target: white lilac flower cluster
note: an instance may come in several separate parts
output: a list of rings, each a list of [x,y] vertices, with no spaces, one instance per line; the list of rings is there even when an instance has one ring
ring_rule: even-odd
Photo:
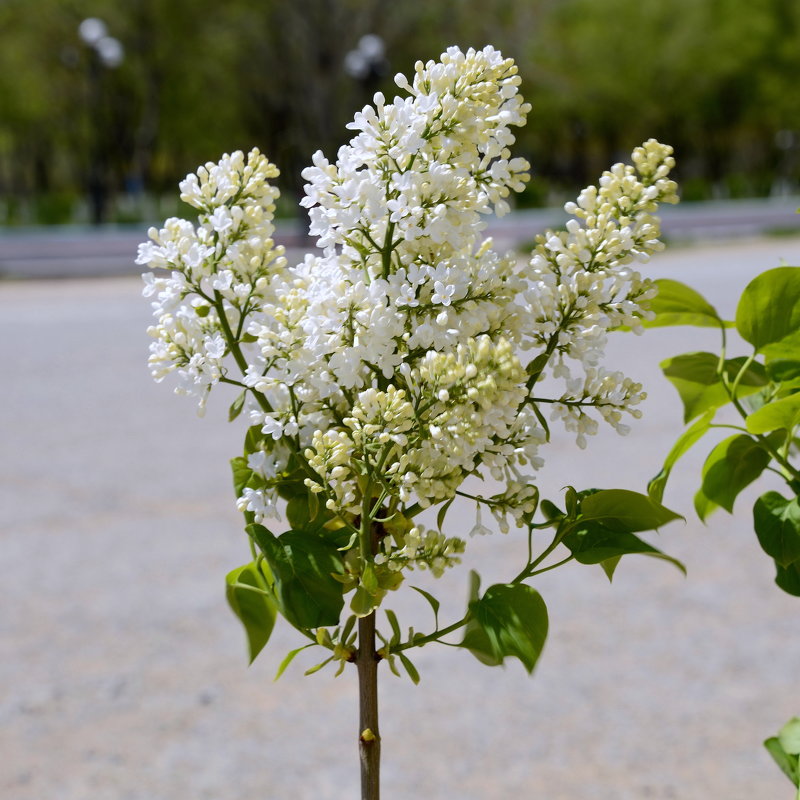
[[[645,397],[641,386],[619,372],[608,372],[599,365],[604,352],[607,331],[627,325],[641,333],[641,319],[652,318],[647,303],[657,294],[655,285],[630,266],[635,262],[646,262],[653,253],[663,249],[658,219],[654,215],[659,203],[678,203],[677,186],[668,176],[674,164],[671,148],[651,139],[632,152],[633,165],[616,164],[601,176],[598,186],[589,186],[580,193],[576,203],[566,203],[565,210],[575,216],[562,232],[549,232],[539,236],[529,267],[525,303],[531,314],[523,347],[543,348],[552,358],[552,377],[564,379],[566,391],[554,402],[552,418],[563,420],[568,430],[576,432],[579,446],[586,447],[586,435],[597,431],[597,420],[586,412],[591,407],[623,435],[629,429],[620,422],[624,411],[637,418],[641,412],[633,407]],[[573,376],[571,366],[579,367],[583,375]]]
[[[156,277],[153,272],[144,274],[146,297],[156,297],[152,304],[158,323],[147,330],[153,340],[148,363],[157,382],[173,371],[178,376],[178,393],[200,396],[201,409],[212,386],[224,375],[223,357],[230,351],[225,337],[233,332],[240,338],[245,320],[273,298],[271,282],[285,271],[284,249],[273,242],[275,201],[280,192],[268,182],[279,174],[277,168],[255,149],[246,157],[240,151],[225,157],[217,164],[209,163],[180,183],[181,200],[199,210],[198,226],[180,218],[169,218],[161,230],[149,229],[150,241],[140,245],[136,263],[171,271],[169,276]]]
[[[616,165],[566,209],[575,217],[564,232],[541,235],[529,263],[492,250],[491,240],[482,238],[485,216],[508,210],[506,198],[528,181],[528,162],[511,156],[512,126],[524,126],[529,108],[517,91],[520,82],[514,62],[488,46],[480,51],[449,48],[439,62],[417,63],[412,81],[399,74],[395,82],[407,95],[389,102],[379,93],[349,126],[357,133],[332,164],[319,151],[306,171],[306,205],[320,250],[290,269],[272,239],[272,214],[277,190],[267,182],[278,172],[257,150],[208,164],[181,184],[182,198],[200,210],[198,226],[172,218],[140,248],[139,264],[171,270],[169,276],[144,278],[159,323],[152,327],[151,367],[156,380],[176,371],[180,390],[204,396],[216,381],[236,382],[247,391],[247,414],[262,438],[246,462],[253,475],[239,498],[239,508],[259,520],[276,514],[281,482],[300,480],[331,514],[354,527],[366,504],[380,509],[384,519],[404,522],[381,541],[376,562],[402,567],[426,564],[437,573],[458,559],[464,543],[409,522],[415,510],[452,499],[467,476],[487,473],[507,488],[485,502],[505,531],[535,509],[531,472],[543,464],[538,452],[547,437],[541,409],[546,403],[583,444],[601,417],[624,433],[621,417],[643,398],[640,385],[600,366],[607,331],[625,324],[637,328],[656,289],[630,266],[660,248],[656,204],[676,201],[670,148],[651,140],[633,152],[633,166]],[[545,366],[564,389],[547,398],[538,395]]]

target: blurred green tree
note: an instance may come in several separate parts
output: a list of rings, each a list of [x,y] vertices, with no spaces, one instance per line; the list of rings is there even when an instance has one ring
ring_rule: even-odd
[[[281,166],[283,187],[293,195],[301,190],[300,171],[318,147],[332,157],[344,137],[344,124],[377,88],[391,95],[393,73],[410,69],[416,59],[433,58],[451,43],[466,47],[491,43],[517,60],[534,109],[529,126],[519,133],[519,149],[532,160],[537,177],[529,193],[547,200],[543,187],[575,187],[644,137],[655,136],[675,144],[689,196],[797,191],[800,165],[800,98],[794,86],[800,70],[800,3],[794,0],[604,0],[434,0],[424,3],[394,3],[387,0],[225,0],[35,0],[1,0],[0,5],[0,209],[0,222],[74,217],[76,203],[100,177],[108,193],[142,198],[167,192],[193,166],[232,149],[260,146]],[[94,69],[91,53],[78,36],[78,23],[89,16],[100,17],[124,47],[125,59],[116,69]],[[385,63],[365,80],[348,76],[344,61],[365,34],[378,34],[385,44]],[[166,209],[150,208],[155,217]]]

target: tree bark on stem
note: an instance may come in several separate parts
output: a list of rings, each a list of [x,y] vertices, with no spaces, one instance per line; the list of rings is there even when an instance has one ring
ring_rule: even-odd
[[[359,633],[358,640],[359,644],[356,663],[359,683],[359,748],[361,772],[361,800],[380,800],[380,756],[381,744],[378,723],[378,699],[377,676],[378,659],[375,646],[375,611],[367,616],[359,619],[358,628]]]

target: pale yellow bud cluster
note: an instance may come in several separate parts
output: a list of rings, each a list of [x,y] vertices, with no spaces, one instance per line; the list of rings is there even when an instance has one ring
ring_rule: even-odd
[[[313,433],[312,447],[305,450],[304,455],[308,464],[322,478],[322,485],[306,477],[305,484],[312,492],[319,493],[324,491],[330,496],[325,505],[328,509],[337,512],[347,510],[358,512],[357,484],[352,470],[353,442],[344,431],[331,430],[324,432],[318,430]]]
[[[411,384],[418,388],[423,409],[423,430],[418,445],[404,454],[404,464],[408,471],[404,478],[405,488],[414,490],[423,505],[451,497],[465,475],[474,469],[478,455],[490,448],[495,440],[506,438],[516,419],[518,410],[526,395],[524,383],[525,373],[509,340],[485,335],[458,345],[454,352],[429,351],[410,376]]]
[[[357,447],[363,448],[373,441],[381,445],[391,442],[404,448],[408,442],[406,434],[414,424],[414,408],[406,398],[406,392],[390,384],[386,392],[371,388],[359,393],[357,402],[353,407],[351,416],[344,419],[344,424],[352,430],[353,440]]]
[[[181,200],[203,211],[210,211],[232,201],[236,204],[243,205],[249,200],[256,201],[270,212],[274,212],[274,203],[279,191],[268,182],[279,175],[279,169],[254,147],[245,158],[243,151],[226,154],[217,163],[209,162],[198,168],[196,174],[191,174],[180,184]]]
[[[377,564],[386,564],[390,570],[398,571],[404,568],[412,569],[417,566],[423,569],[429,569],[435,577],[440,577],[444,570],[461,562],[460,556],[465,550],[465,541],[456,537],[448,537],[442,533],[431,529],[425,529],[421,526],[414,526],[404,535],[400,546],[395,546],[389,539],[385,540],[385,549],[376,555],[375,560]]]

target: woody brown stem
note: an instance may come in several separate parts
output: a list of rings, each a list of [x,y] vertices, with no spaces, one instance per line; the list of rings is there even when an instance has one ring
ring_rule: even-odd
[[[361,800],[380,800],[380,736],[378,722],[378,699],[377,676],[378,658],[375,647],[375,611],[367,616],[359,619],[358,627],[359,635],[358,640],[359,644],[356,662],[359,682],[359,748],[361,771]]]

